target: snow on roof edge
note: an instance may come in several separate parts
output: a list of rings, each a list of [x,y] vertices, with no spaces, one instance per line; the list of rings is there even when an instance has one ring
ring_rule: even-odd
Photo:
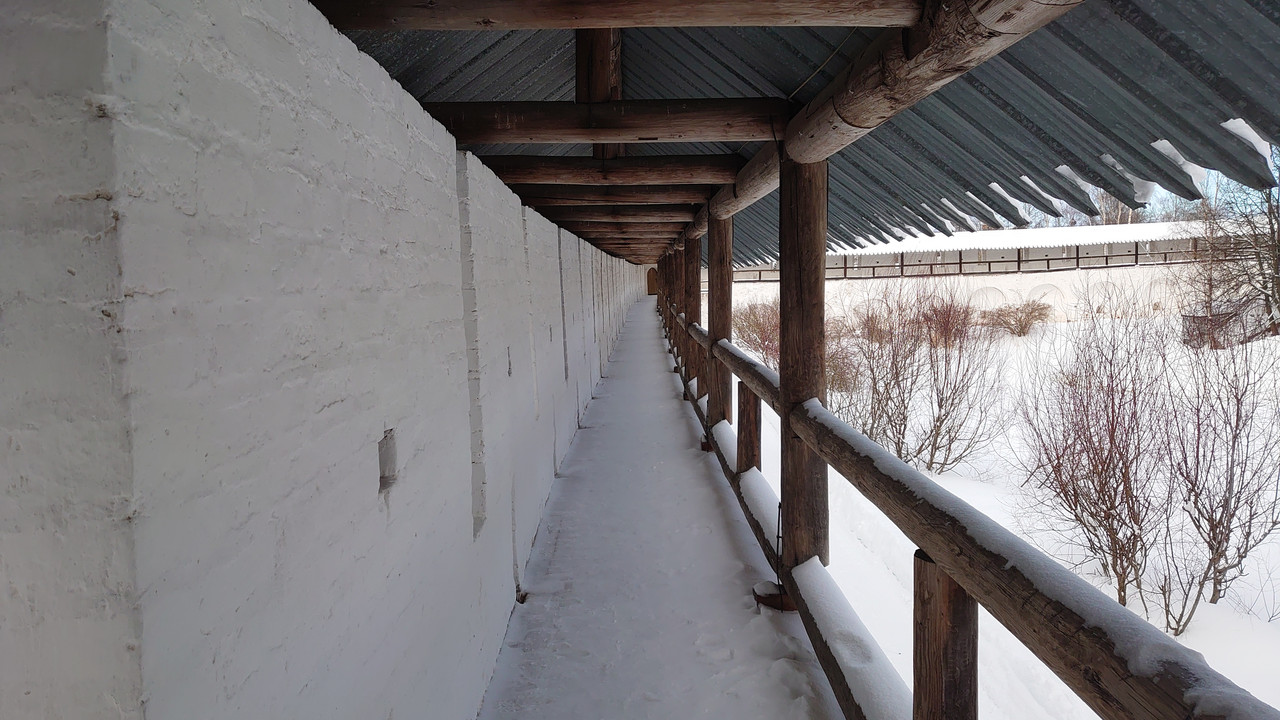
[[[950,237],[940,236],[915,236],[887,244],[872,245],[840,255],[857,256],[925,252],[942,252],[962,250],[1022,249],[1156,241],[1187,238],[1192,234],[1187,223],[1161,222],[1155,223],[992,230],[976,232],[957,231]]]

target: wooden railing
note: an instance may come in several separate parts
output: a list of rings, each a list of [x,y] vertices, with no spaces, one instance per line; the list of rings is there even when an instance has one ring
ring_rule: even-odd
[[[688,395],[767,560],[780,574],[785,590],[798,609],[818,659],[847,718],[976,718],[977,605],[981,605],[1103,718],[1250,718],[1280,720],[1280,714],[1209,667],[1199,654],[1183,646],[1082,579],[863,436],[812,399],[793,410],[789,419],[797,436],[875,505],[919,548],[915,556],[913,689],[910,696],[879,650],[852,612],[832,611],[832,581],[816,557],[789,571],[781,567],[776,535],[769,534],[759,501],[752,502],[742,484],[760,468],[760,402],[782,413],[778,375],[725,340],[712,344],[706,331],[670,307],[659,309],[668,336],[684,356],[699,355],[705,371],[715,366],[739,378],[736,448],[722,447],[724,434],[709,427],[694,392]],[[852,634],[856,648],[843,647]]]

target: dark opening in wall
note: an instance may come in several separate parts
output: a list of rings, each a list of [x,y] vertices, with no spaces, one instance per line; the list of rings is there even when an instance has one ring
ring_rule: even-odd
[[[378,444],[379,475],[379,494],[385,493],[397,482],[396,461],[396,450],[394,429],[387,429]]]

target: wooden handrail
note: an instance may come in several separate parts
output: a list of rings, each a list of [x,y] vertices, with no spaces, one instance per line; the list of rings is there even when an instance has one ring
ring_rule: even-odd
[[[867,498],[1103,718],[1280,718],[1280,712],[1262,703],[1208,666],[1199,654],[1183,646],[1063,566],[858,433],[812,399],[794,410],[791,421],[799,436]]]
[[[1200,654],[1186,648],[1066,568],[860,434],[813,399],[799,406],[790,417],[791,425],[808,445],[875,505],[953,581],[995,617],[1103,718],[1240,718],[1280,720],[1280,711],[1264,704],[1207,665]],[[709,353],[776,411],[779,404],[778,375],[723,339]],[[789,592],[799,592],[797,584],[783,578]],[[701,329],[685,322],[686,333]]]
[[[726,366],[731,373],[747,384],[751,391],[777,413],[781,409],[779,375],[762,363],[753,359],[727,340],[720,340],[712,350],[712,355]]]

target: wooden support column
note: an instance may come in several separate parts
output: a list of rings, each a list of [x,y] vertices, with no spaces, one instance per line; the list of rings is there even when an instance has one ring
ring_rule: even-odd
[[[701,277],[702,239],[698,237],[685,242],[685,268],[684,273],[685,313],[689,323],[701,323]],[[686,346],[687,356],[688,376],[690,380],[697,378],[699,383],[694,398],[701,397],[705,392],[705,381],[703,377],[700,347],[690,338]]]
[[[739,475],[753,468],[757,469],[761,468],[761,430],[760,426],[761,400],[742,380],[738,384],[737,466],[736,470]]]
[[[597,103],[621,100],[621,30],[616,28],[593,28],[575,30],[576,68],[576,87],[575,100],[579,103]],[[623,145],[615,143],[593,145],[593,157],[600,159],[612,159],[623,155]]]
[[[732,259],[733,219],[719,220],[712,219],[709,223],[708,242],[708,332],[713,346],[719,340],[731,338],[732,304]],[[708,398],[707,422],[710,427],[724,420],[732,421],[732,389],[730,372],[707,351],[705,364]]]
[[[781,451],[782,564],[786,572],[816,555],[825,566],[828,562],[828,523],[827,466],[805,443],[792,428],[791,415],[801,403],[815,397],[825,403],[824,279],[827,223],[828,177],[826,161],[803,165],[784,158],[780,164],[780,345]]]
[[[685,248],[679,248],[673,255],[672,293],[673,315],[677,316],[685,312],[686,306],[685,277]],[[675,338],[675,347],[677,355],[677,366],[683,377],[687,378],[688,373],[686,348],[689,339],[686,331],[678,325],[677,317],[672,317],[674,324],[672,332]]]
[[[914,557],[913,720],[977,720],[977,671],[978,603],[922,550],[917,550]]]

